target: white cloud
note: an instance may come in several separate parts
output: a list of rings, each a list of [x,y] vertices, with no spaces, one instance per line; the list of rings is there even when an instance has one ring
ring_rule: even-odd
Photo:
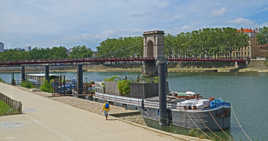
[[[55,44],[65,44],[80,43],[93,45],[97,46],[98,42],[107,38],[137,35],[141,36],[144,31],[155,29],[163,30],[167,33],[177,34],[181,32],[194,30],[205,27],[205,25],[222,27],[223,25],[235,27],[248,26],[256,23],[252,19],[236,18],[234,17],[249,17],[258,9],[266,10],[265,6],[266,0],[258,0],[258,3],[251,0],[219,0],[215,1],[207,0],[122,0],[49,0],[42,1],[38,0],[28,0],[24,1],[12,0],[3,0],[0,6],[1,11],[0,14],[0,40],[8,44],[18,47],[34,44],[34,45]],[[263,22],[258,24],[262,25]],[[265,18],[263,21],[267,21]]]
[[[220,8],[222,9],[217,9],[212,11],[212,15],[215,16],[221,16],[225,14],[226,12],[226,8]]]
[[[245,18],[240,17],[229,21],[229,23],[233,24],[246,25],[251,25],[256,24],[254,22],[250,20]]]

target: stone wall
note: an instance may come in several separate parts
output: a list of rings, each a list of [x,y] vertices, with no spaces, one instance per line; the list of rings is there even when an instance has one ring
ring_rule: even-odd
[[[131,83],[130,86],[130,95],[129,93],[128,97],[137,98],[148,98],[158,96],[158,83]],[[117,82],[113,81],[109,82],[104,82],[105,88],[105,93],[108,94],[120,96],[120,93],[118,87]],[[168,91],[168,83],[167,85],[167,93]]]
[[[250,60],[250,62],[248,66],[249,67],[263,68],[268,68],[268,67],[265,60]]]
[[[105,93],[108,94],[120,96],[120,94],[117,83],[116,81],[108,81],[110,82],[105,81],[104,83],[105,89]]]
[[[129,86],[131,86],[130,97],[137,98],[146,98],[158,96],[158,83],[133,83]]]

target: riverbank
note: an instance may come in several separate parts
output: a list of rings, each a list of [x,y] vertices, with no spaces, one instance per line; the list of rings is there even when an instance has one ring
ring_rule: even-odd
[[[35,95],[39,95],[40,96],[45,97],[54,101],[68,105],[72,106],[72,107],[80,109],[84,111],[86,111],[99,115],[104,118],[103,113],[101,110],[103,104],[98,102],[90,101],[85,99],[75,98],[77,97],[63,96],[53,97],[52,94],[43,92],[37,91],[32,92],[31,89],[24,88],[22,87],[17,87],[25,92],[29,92]],[[197,141],[210,141],[206,139],[201,139],[194,137],[183,135],[170,133],[159,130],[153,128],[147,127],[141,115],[136,115],[134,116],[127,116],[123,118],[119,118],[115,117],[114,116],[110,117],[110,121],[121,121],[130,125],[135,125],[131,128],[135,128],[137,127],[142,129],[140,130],[151,131],[160,135],[163,136],[171,137],[171,139],[172,140],[177,140],[184,141],[188,140]],[[109,113],[112,115],[118,115],[124,113],[129,113],[134,111],[132,110],[126,110],[125,108],[112,105],[111,106],[111,110]],[[166,139],[169,140],[170,140],[170,139]]]

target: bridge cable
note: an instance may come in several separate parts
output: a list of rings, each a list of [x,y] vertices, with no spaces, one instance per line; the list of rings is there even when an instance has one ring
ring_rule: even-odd
[[[204,121],[200,120],[203,125],[215,136],[220,139],[221,139],[223,138],[219,136],[214,132],[206,125]]]
[[[190,119],[196,127],[198,129],[206,136],[209,138],[211,137],[200,128],[199,127],[191,117],[190,115],[186,114]]]
[[[235,112],[233,106],[232,108],[232,112],[236,121],[237,122],[239,127],[244,135],[249,141],[253,141],[249,136],[245,130],[244,131],[244,127],[243,129],[241,123],[239,120]]]
[[[212,118],[216,124],[219,129],[220,127],[220,129],[226,136],[230,136],[233,141],[234,141],[234,140],[230,134],[229,134],[225,131],[223,129],[219,124],[215,118],[211,113],[212,112],[208,111],[210,116],[211,118],[212,116]]]

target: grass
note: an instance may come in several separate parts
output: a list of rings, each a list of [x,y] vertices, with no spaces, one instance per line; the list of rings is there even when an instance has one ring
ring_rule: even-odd
[[[31,82],[26,80],[27,81],[23,81],[21,84],[22,87],[29,88],[34,88],[34,86]]]
[[[0,116],[5,115],[16,113],[16,111],[14,110],[8,105],[1,100],[0,101]]]
[[[196,137],[203,139],[209,139],[213,141],[230,141],[232,140],[230,136],[227,136],[221,132],[213,132],[220,138],[215,137],[212,133],[207,131],[205,132],[209,137],[206,136],[201,130],[197,129],[186,129],[184,128],[171,125],[167,126],[161,127],[158,122],[148,119],[144,119],[147,126],[164,131],[172,133],[185,135],[189,136]],[[230,131],[226,130],[227,133],[230,134]]]
[[[45,92],[52,93],[53,91],[52,82],[48,82],[47,80],[44,80],[43,84],[40,86],[40,90]]]
[[[0,82],[5,83],[5,81],[1,78],[0,77]]]

